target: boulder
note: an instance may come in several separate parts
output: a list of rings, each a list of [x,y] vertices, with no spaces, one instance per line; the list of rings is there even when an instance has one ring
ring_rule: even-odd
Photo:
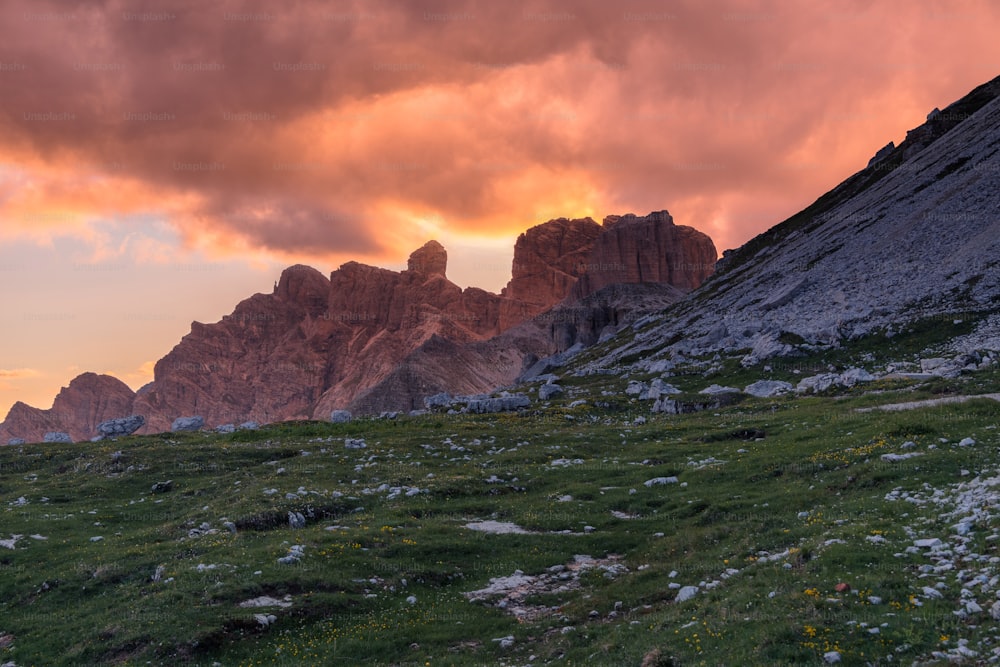
[[[171,428],[171,432],[197,431],[201,429],[205,426],[204,418],[200,416],[192,416],[188,417],[177,417],[172,423]]]
[[[227,434],[233,433],[237,430],[235,424],[227,423],[218,426],[214,429],[216,433]]]
[[[438,408],[446,409],[451,407],[453,404],[452,396],[447,392],[443,392],[429,396],[428,396],[423,399],[424,405],[426,409],[431,410]]]
[[[641,400],[655,400],[659,399],[661,395],[669,395],[682,393],[679,389],[659,378],[655,378],[650,383],[647,389],[637,397]]]
[[[255,430],[259,429],[259,424],[255,421],[247,421],[242,423],[238,426],[238,430]]]
[[[787,382],[772,380],[760,380],[751,384],[744,388],[744,393],[761,398],[769,398],[794,391],[793,385]]]
[[[721,386],[717,384],[713,384],[697,392],[700,394],[710,395],[729,394],[733,393],[738,394],[742,392],[738,388]]]
[[[792,345],[781,342],[779,338],[779,334],[775,332],[756,333],[752,339],[751,352],[741,359],[741,365],[748,368],[756,365],[768,359],[775,357],[788,355],[792,353],[794,349]]]
[[[795,391],[798,393],[805,393],[809,392],[816,393],[820,393],[830,388],[839,383],[840,376],[832,373],[825,373],[803,378],[797,385]]]
[[[684,602],[694,597],[698,592],[698,588],[695,586],[685,586],[680,588],[675,599],[676,602]]]
[[[347,410],[338,409],[331,412],[330,421],[334,423],[346,423],[352,421],[352,413]]]
[[[105,437],[122,436],[129,435],[140,429],[145,423],[145,418],[140,415],[131,415],[133,416],[123,417],[107,420],[97,425],[97,432],[100,436]]]
[[[530,399],[524,395],[514,395],[510,396],[470,400],[467,404],[466,411],[470,413],[492,413],[519,410],[530,406]]]
[[[642,381],[630,380],[625,390],[625,394],[631,396],[637,396],[641,395],[648,390],[648,385]]]
[[[25,439],[21,438],[12,438],[8,441],[8,445],[14,445],[12,446],[22,445],[26,444],[26,443]]]
[[[858,383],[871,382],[878,378],[862,368],[850,368],[840,374],[839,384],[847,387],[851,387]]]
[[[72,438],[67,432],[46,432],[43,437],[43,442],[48,443],[74,443]]]
[[[168,492],[172,490],[173,481],[168,479],[167,481],[159,482],[153,484],[151,488],[151,493],[163,493]]]
[[[541,386],[538,390],[538,394],[539,400],[548,400],[553,397],[563,393],[563,389],[560,385],[548,383]]]

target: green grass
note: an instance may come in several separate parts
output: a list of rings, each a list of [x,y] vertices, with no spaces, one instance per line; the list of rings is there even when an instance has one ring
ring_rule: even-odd
[[[368,664],[471,665],[495,664],[638,665],[655,650],[661,664],[820,664],[824,650],[840,650],[844,664],[909,664],[964,637],[975,640],[991,633],[990,624],[955,618],[956,588],[917,608],[919,556],[893,557],[911,543],[905,524],[927,535],[947,535],[933,509],[884,500],[891,489],[944,488],[997,467],[997,403],[984,400],[900,413],[858,413],[855,408],[947,393],[976,393],[1000,381],[996,371],[924,385],[883,383],[827,396],[746,401],[713,411],[672,417],[648,415],[649,404],[623,396],[625,381],[608,375],[565,379],[566,396],[520,415],[446,416],[355,421],[345,425],[298,421],[230,435],[192,434],[123,438],[116,442],[0,447],[0,539],[24,535],[13,550],[0,548],[0,633],[14,636],[0,658],[20,665],[105,664],[339,665]],[[578,555],[620,555],[628,571],[612,578],[588,572],[573,591],[541,593],[529,601],[552,609],[537,620],[521,623],[502,610],[462,596],[516,570],[535,576]],[[685,392],[713,382],[741,386],[761,373],[728,359],[715,374],[676,377]],[[533,534],[489,535],[462,527],[475,518],[515,522]],[[914,439],[924,456],[889,465],[878,457]],[[721,584],[679,604],[670,585],[716,581]],[[238,603],[263,595],[292,601],[288,608],[248,609]],[[362,492],[384,484],[427,490],[411,497]],[[993,557],[1000,549],[984,528],[975,534],[977,552]],[[860,343],[817,360],[843,363],[864,352]],[[293,543],[306,546],[298,564],[278,564]],[[306,514],[307,527],[292,530],[285,519],[290,510]],[[684,484],[645,487],[646,479],[674,475]],[[365,438],[364,450],[345,450],[344,437]],[[848,620],[886,626],[876,636]],[[278,621],[264,628],[253,613],[272,613]],[[152,484],[172,479],[172,491],[153,494]],[[220,532],[189,537],[203,521]],[[787,551],[786,557],[767,563],[760,553]],[[588,405],[567,409],[575,394],[588,398]],[[966,435],[977,439],[976,447],[952,446]],[[495,639],[510,635],[516,642],[504,650]],[[883,546],[865,540],[876,533],[889,541]],[[222,526],[224,518],[240,527],[234,535]],[[852,585],[849,593],[834,592],[840,581]],[[150,580],[159,565],[167,582]],[[725,463],[688,465],[713,457]],[[301,486],[311,493],[288,500]],[[893,342],[868,341],[870,350]]]

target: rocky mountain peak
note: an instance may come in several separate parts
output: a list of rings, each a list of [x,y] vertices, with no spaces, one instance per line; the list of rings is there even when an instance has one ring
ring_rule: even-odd
[[[422,275],[429,277],[437,275],[445,277],[447,264],[447,251],[437,240],[430,240],[410,255],[407,265],[407,270]]]
[[[330,282],[325,275],[313,268],[305,265],[295,265],[285,269],[282,273],[276,286],[274,293],[279,299],[300,303],[305,303],[318,297],[325,301],[330,289]]]

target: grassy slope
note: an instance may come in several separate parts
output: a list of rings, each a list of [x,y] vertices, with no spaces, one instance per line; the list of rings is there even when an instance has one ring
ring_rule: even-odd
[[[883,500],[892,488],[944,487],[997,467],[997,404],[985,400],[895,414],[856,413],[853,408],[929,395],[1000,390],[1000,373],[984,371],[969,381],[938,382],[922,388],[881,382],[875,395],[858,390],[812,398],[752,399],[714,413],[652,417],[642,426],[627,423],[649,407],[622,394],[624,380],[603,376],[566,380],[569,395],[549,408],[518,416],[440,416],[343,424],[298,423],[227,436],[195,434],[120,439],[117,443],[0,447],[0,539],[23,534],[14,550],[0,549],[0,634],[15,638],[0,658],[24,665],[85,664],[456,664],[536,664],[638,665],[655,648],[662,664],[819,664],[824,650],[838,649],[845,664],[884,663],[893,651],[906,664],[965,637],[976,639],[993,630],[953,615],[959,591],[946,589],[944,599],[914,606],[921,556],[893,557],[911,543],[903,525],[942,539],[948,529],[935,526],[932,509]],[[518,569],[534,575],[577,555],[621,554],[630,572],[611,578],[587,573],[581,589],[535,600],[554,609],[540,621],[521,623],[494,607],[469,602],[461,595]],[[570,530],[578,534],[487,535],[462,528],[468,519],[508,520],[534,531]],[[738,384],[763,372],[726,364],[710,377],[682,376],[676,379],[688,392],[711,382]],[[429,492],[395,499],[360,491],[384,483],[424,488]],[[720,586],[677,604],[671,582],[689,585],[718,579]],[[878,458],[914,439],[924,456],[892,465]],[[245,609],[237,603],[261,595],[292,598],[286,609]],[[997,543],[984,540],[995,526],[980,526],[972,542],[980,554],[999,555]],[[292,543],[305,545],[305,557],[296,565],[277,564]],[[284,519],[289,509],[312,514],[304,529],[292,530]],[[672,474],[688,485],[643,486],[644,480]],[[189,538],[188,531],[204,521],[221,532]],[[343,437],[365,437],[366,450],[345,450]],[[776,562],[763,562],[759,552],[793,551]],[[761,440],[740,441],[737,431],[763,430]],[[174,490],[151,494],[152,483],[170,479]],[[252,616],[274,613],[278,621],[265,629]],[[687,464],[710,457],[727,462],[698,469]],[[566,468],[547,465],[559,457],[584,461]],[[567,409],[574,395],[587,396],[591,405]],[[819,356],[796,360],[805,367],[832,361]],[[952,446],[966,435],[980,442],[975,448]],[[876,636],[849,620],[884,626]],[[292,501],[284,496],[302,486],[312,493]],[[224,517],[241,527],[235,535],[221,527]],[[150,581],[159,564],[170,583]],[[509,635],[516,637],[511,649],[491,640]],[[873,533],[885,536],[887,546],[865,540]],[[850,583],[853,592],[835,593],[838,582]],[[614,510],[639,515],[633,519],[615,519]],[[882,350],[887,341],[871,340],[870,350]],[[723,580],[727,567],[741,571]]]

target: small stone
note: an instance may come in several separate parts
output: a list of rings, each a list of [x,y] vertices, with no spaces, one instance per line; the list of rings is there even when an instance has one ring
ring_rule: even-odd
[[[841,660],[841,656],[839,652],[835,651],[831,651],[824,653],[823,658],[825,663],[830,664],[839,663]]]

